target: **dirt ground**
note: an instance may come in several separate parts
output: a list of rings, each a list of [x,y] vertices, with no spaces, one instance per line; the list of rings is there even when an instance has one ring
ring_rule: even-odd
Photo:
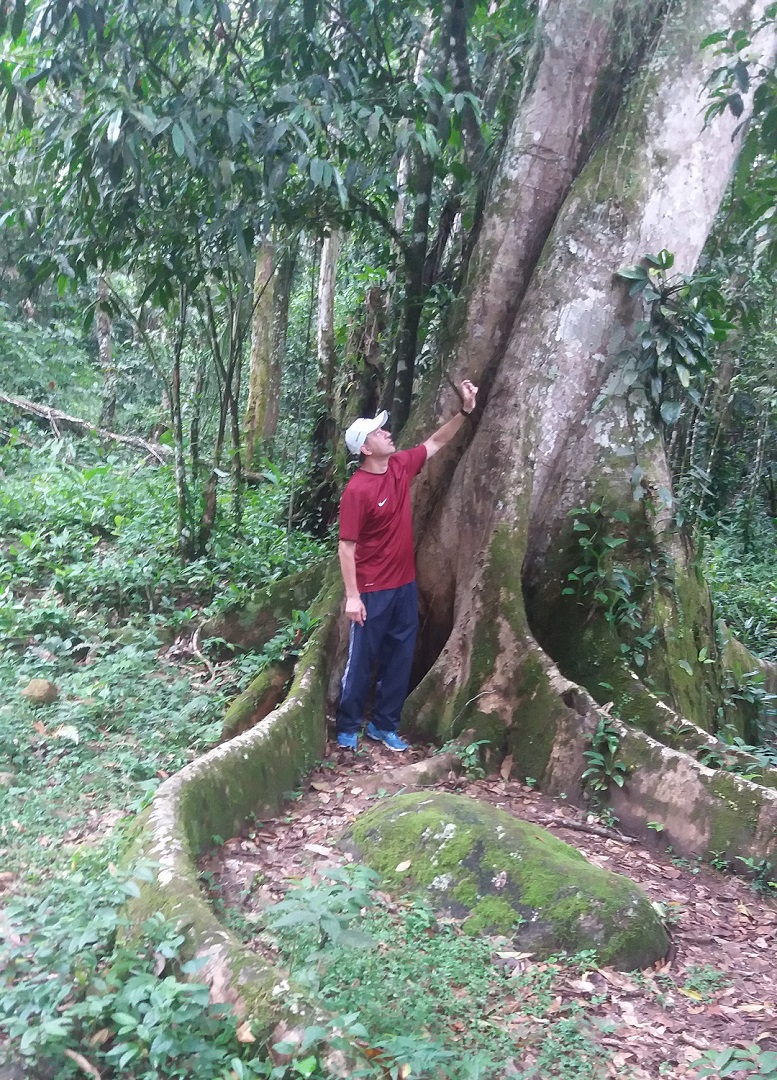
[[[777,1050],[777,964],[774,957],[777,897],[756,892],[748,881],[673,856],[658,833],[651,847],[603,827],[592,815],[561,800],[548,798],[519,782],[495,776],[471,780],[450,772],[435,787],[495,804],[517,817],[540,824],[580,851],[595,865],[623,874],[641,885],[651,900],[665,907],[672,943],[666,961],[634,977],[608,969],[593,969],[579,978],[571,975],[558,986],[559,1006],[572,999],[585,1005],[587,1017],[608,1022],[608,1033],[598,1039],[611,1050],[613,1076],[689,1078],[697,1074],[688,1066],[703,1050],[758,1045],[764,1050]],[[247,826],[242,836],[230,840],[201,859],[200,867],[225,905],[239,910],[249,925],[268,904],[278,901],[296,878],[311,876],[349,859],[333,847],[346,827],[384,793],[392,791],[391,772],[426,757],[430,751],[416,748],[401,757],[367,741],[356,756],[330,745],[328,758],[309,775],[300,791],[291,793],[279,817]],[[507,961],[517,973],[533,962],[529,955],[517,953]]]

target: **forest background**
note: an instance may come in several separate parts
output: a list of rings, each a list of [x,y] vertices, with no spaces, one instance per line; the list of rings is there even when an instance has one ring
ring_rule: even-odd
[[[683,5],[630,3],[320,3],[100,2],[23,3],[0,2],[0,84],[5,121],[0,140],[0,622],[2,875],[22,924],[40,947],[26,978],[4,982],[7,1035],[39,1058],[77,1047],[83,1015],[63,1012],[75,966],[115,963],[121,899],[134,883],[110,870],[122,847],[122,825],[97,847],[85,842],[146,805],[158,782],[218,740],[224,706],[264,665],[299,649],[312,626],[305,611],[295,611],[265,650],[224,659],[219,642],[200,639],[202,623],[246,602],[258,589],[331,555],[339,492],[349,473],[341,435],[351,418],[385,407],[405,444],[455,409],[454,382],[469,373],[485,387],[476,421],[436,482],[441,492],[500,496],[489,459],[453,475],[488,416],[501,432],[509,333],[543,317],[538,288],[552,308],[595,287],[600,269],[621,306],[630,337],[611,347],[590,401],[602,412],[616,396],[650,419],[623,464],[625,497],[589,482],[537,496],[541,521],[564,538],[565,560],[553,563],[532,526],[512,556],[534,636],[569,675],[628,713],[616,675],[576,658],[542,626],[540,599],[609,635],[616,662],[683,707],[694,699],[681,680],[705,687],[722,641],[700,639],[663,682],[658,658],[665,635],[649,596],[665,587],[666,560],[644,573],[646,535],[682,536],[694,577],[710,586],[714,612],[757,658],[777,662],[775,270],[777,90],[771,53],[757,42],[774,33],[774,7],[715,9],[691,43],[706,78],[673,106],[700,135],[725,129],[729,159],[705,161],[726,195],[707,210],[703,253],[689,265],[682,236],[670,230],[626,263],[609,234],[570,272],[553,253],[559,244],[574,252],[569,193],[585,208],[585,169],[598,164],[597,204],[636,218],[634,175],[600,181],[612,140],[628,155],[621,116],[644,100],[663,38]],[[477,655],[478,618],[494,620],[502,609],[486,600],[479,617],[465,611],[470,589],[444,537],[456,534],[442,496],[423,491],[421,584],[426,600],[418,671],[420,727],[441,659]],[[532,162],[559,159],[556,203],[509,204],[505,191],[543,187],[516,166],[517,129],[556,75],[560,93],[584,51],[593,65],[585,111],[568,118],[566,155],[529,135]],[[706,727],[728,744],[775,755],[773,713],[755,668],[709,694]],[[218,1076],[231,1034],[177,983],[169,1008],[185,1007],[201,1018],[202,1076]],[[487,261],[503,213],[519,223],[525,256],[516,279]],[[33,677],[57,684],[61,699],[44,714],[18,692]],[[150,972],[159,955],[175,957],[177,935],[163,927],[136,969]],[[528,449],[525,427],[500,449],[534,468],[543,438]],[[491,274],[503,278],[492,308],[510,315],[507,328],[482,317]],[[462,559],[494,551],[493,538],[476,537]],[[741,703],[752,707],[746,731],[731,720]],[[524,372],[512,384],[532,401],[532,383]],[[553,496],[562,525],[541,509]],[[653,469],[657,439],[668,468]],[[65,1076],[81,1068],[72,1056],[62,1059]]]

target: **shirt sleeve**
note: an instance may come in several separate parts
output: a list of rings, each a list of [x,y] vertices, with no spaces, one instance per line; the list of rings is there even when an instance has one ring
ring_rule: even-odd
[[[349,484],[345,489],[341,498],[339,516],[339,540],[358,542],[361,531],[363,516],[363,502]]]
[[[427,457],[426,447],[422,444],[407,450],[398,452],[392,457],[402,467],[411,479],[417,475],[425,464]]]

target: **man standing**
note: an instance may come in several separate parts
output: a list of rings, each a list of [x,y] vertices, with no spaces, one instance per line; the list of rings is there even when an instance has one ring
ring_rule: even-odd
[[[345,488],[340,505],[339,556],[346,597],[345,613],[351,621],[348,656],[342,681],[340,703],[337,715],[337,745],[343,748],[356,749],[364,715],[364,708],[373,671],[378,668],[373,720],[367,725],[365,735],[400,753],[408,746],[397,734],[401,711],[407,692],[418,624],[417,597],[410,500],[410,482],[428,459],[453,439],[475,406],[478,388],[466,379],[460,386],[461,410],[423,443],[407,451],[396,451],[389,431],[384,428],[389,415],[384,411],[372,419],[359,418],[348,429],[344,437],[349,451],[360,456],[360,465]]]

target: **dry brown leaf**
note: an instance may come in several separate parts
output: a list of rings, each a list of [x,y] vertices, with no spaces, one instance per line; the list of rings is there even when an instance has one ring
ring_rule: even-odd
[[[97,1046],[101,1045],[111,1037],[111,1029],[107,1028],[101,1028],[90,1037],[89,1041],[91,1046]]]
[[[101,1075],[97,1068],[91,1063],[81,1054],[68,1048],[64,1049],[64,1055],[74,1062],[83,1072],[97,1080],[101,1080]]]
[[[238,1027],[236,1034],[238,1041],[245,1044],[257,1042],[252,1030],[250,1021],[246,1021]]]
[[[309,843],[304,846],[304,850],[316,854],[326,857],[331,857],[337,854],[332,849],[313,843]]]
[[[508,754],[504,759],[500,767],[500,775],[506,783],[509,779],[513,765],[513,754]]]
[[[571,989],[579,993],[588,994],[595,994],[597,989],[594,984],[584,979],[577,980],[571,980],[568,984]]]
[[[395,868],[395,872],[402,873],[409,869],[411,865],[411,861],[407,860],[399,863]]]

